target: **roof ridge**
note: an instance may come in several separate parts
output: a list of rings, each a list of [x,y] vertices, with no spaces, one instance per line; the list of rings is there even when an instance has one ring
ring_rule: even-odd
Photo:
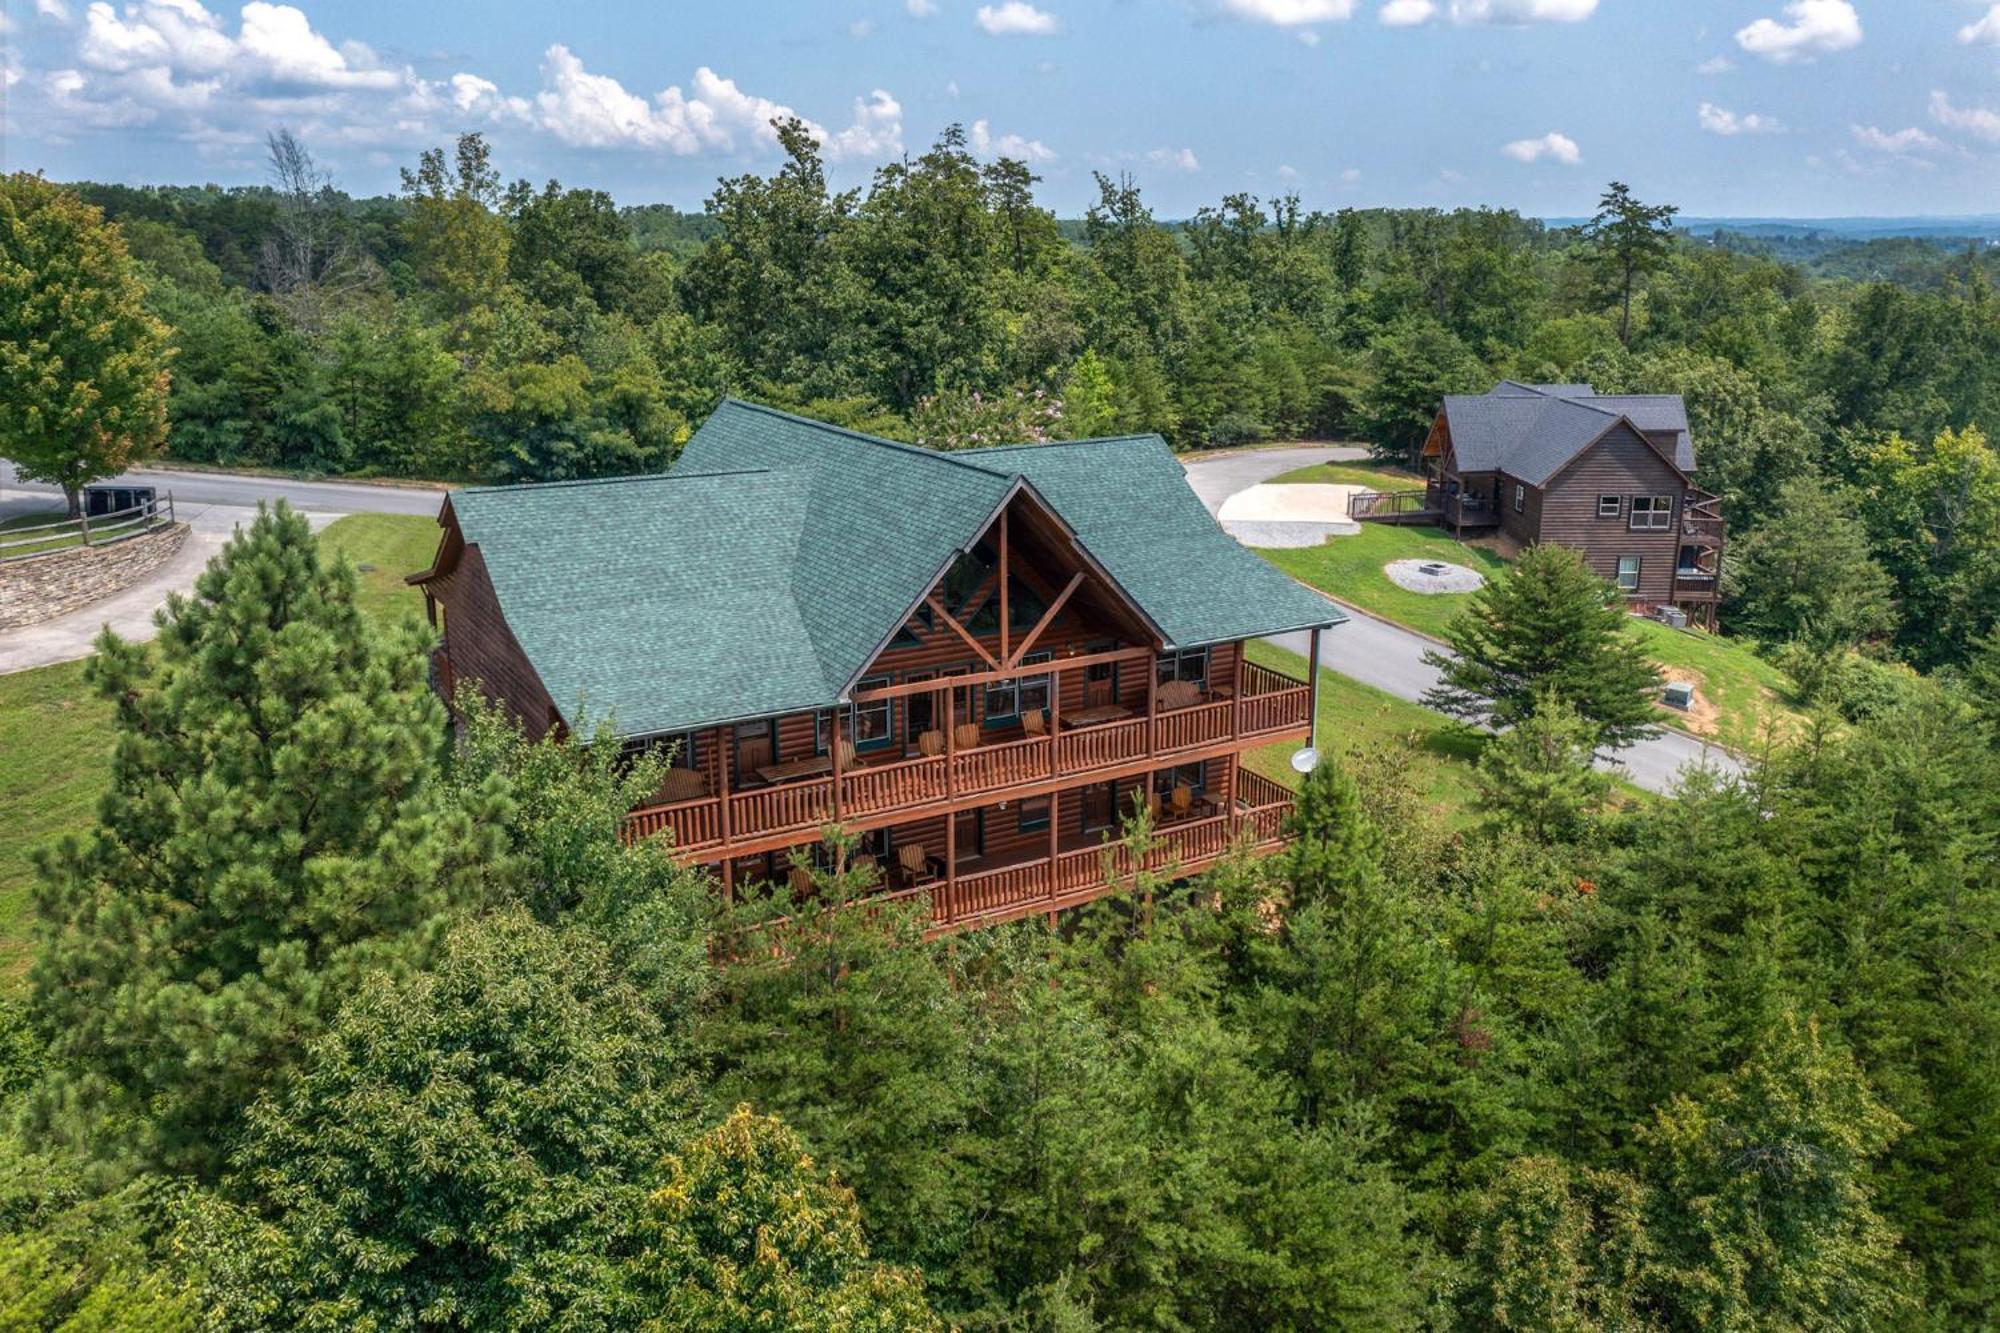
[[[902,453],[948,463],[989,476],[1003,478],[1009,475],[985,468],[954,456],[954,451],[940,451],[872,435],[860,431],[811,418],[766,404],[725,396],[721,405],[733,405],[851,438],[860,442],[897,451]]]
[[[500,484],[459,488],[446,492],[447,495],[502,494],[589,486],[625,484],[648,481],[669,481],[737,476],[770,474],[777,470],[768,468],[741,468],[691,472],[669,471],[618,476]]]
[[[1004,452],[1086,445],[1093,445],[1130,442],[1158,441],[1164,445],[1166,441],[1156,432],[1133,433],[1066,440],[1055,440],[1002,445],[985,446],[980,448],[954,451],[958,455],[980,455]]]

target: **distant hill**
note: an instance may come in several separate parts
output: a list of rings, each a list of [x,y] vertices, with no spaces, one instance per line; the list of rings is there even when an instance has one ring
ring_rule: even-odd
[[[1794,218],[1780,217],[1707,217],[1684,215],[1676,223],[1691,235],[1708,236],[1721,232],[1760,238],[1819,238],[1858,241],[1904,237],[1940,240],[2000,240],[2000,214],[1960,216],[1849,217]],[[1543,219],[1551,227],[1573,227],[1586,223],[1585,217]]]

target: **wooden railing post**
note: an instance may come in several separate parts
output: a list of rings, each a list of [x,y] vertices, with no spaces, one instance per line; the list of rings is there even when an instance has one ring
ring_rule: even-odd
[[[830,727],[832,770],[832,822],[837,824],[841,821],[842,801],[842,789],[844,781],[841,747],[841,708],[835,707]]]
[[[1050,676],[1048,725],[1048,770],[1052,777],[1058,774],[1057,740],[1060,734],[1060,699],[1062,687],[1062,671],[1052,669]]]
[[[946,793],[948,800],[955,795],[956,788],[955,767],[956,746],[955,737],[956,729],[954,712],[955,690],[948,685],[944,690],[944,726],[946,746]]]

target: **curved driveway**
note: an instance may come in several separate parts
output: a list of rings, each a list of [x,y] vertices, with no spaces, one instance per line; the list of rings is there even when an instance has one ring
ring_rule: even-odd
[[[1416,703],[1437,680],[1438,672],[1423,662],[1424,653],[1437,646],[1424,636],[1341,603],[1349,622],[1322,634],[1319,666]],[[1349,461],[1367,456],[1365,450],[1351,447],[1305,447],[1247,452],[1185,464],[1190,484],[1213,514],[1230,495],[1295,468],[1330,460]],[[1678,731],[1666,730],[1656,737],[1614,753],[1614,762],[1603,766],[1621,770],[1638,786],[1657,792],[1671,791],[1683,769],[1708,765],[1729,773],[1742,773],[1743,765],[1731,752]],[[1308,636],[1301,634],[1275,636],[1271,641],[1303,657],[1308,652]]]

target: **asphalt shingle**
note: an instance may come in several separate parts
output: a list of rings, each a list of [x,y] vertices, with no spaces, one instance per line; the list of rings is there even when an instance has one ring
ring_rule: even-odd
[[[1467,472],[1502,471],[1532,485],[1543,485],[1621,416],[1649,435],[1672,434],[1675,465],[1684,473],[1694,472],[1695,458],[1684,403],[1679,395],[1598,395],[1589,384],[1529,385],[1505,380],[1486,395],[1448,395],[1444,407],[1459,468]]]

